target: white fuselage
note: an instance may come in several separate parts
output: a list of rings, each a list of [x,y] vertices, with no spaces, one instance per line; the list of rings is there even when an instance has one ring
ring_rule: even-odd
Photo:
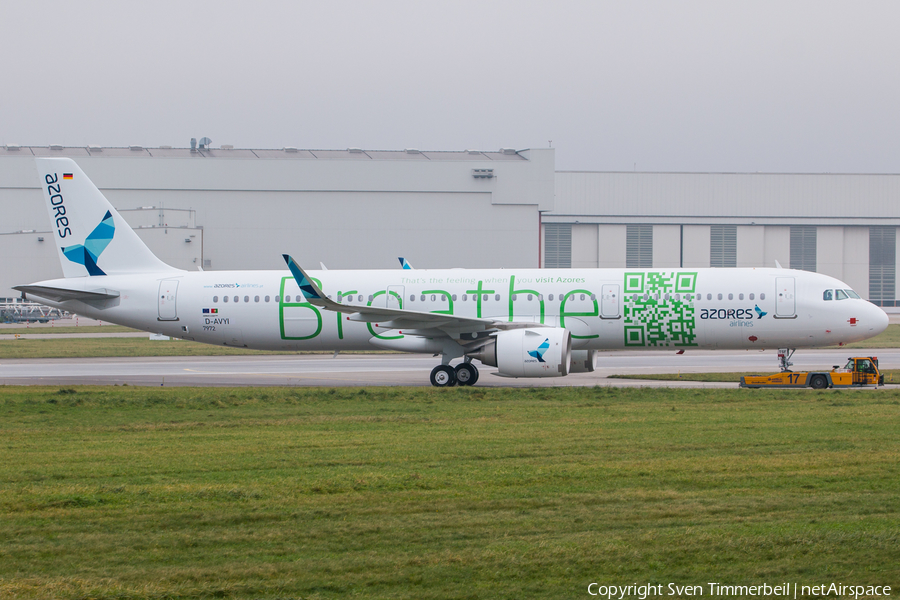
[[[793,348],[838,345],[866,339],[886,329],[886,313],[865,300],[851,298],[825,300],[825,290],[844,290],[850,287],[831,276],[787,269],[637,269],[369,270],[308,272],[327,295],[343,304],[380,306],[566,328],[572,333],[574,349],[738,349]],[[414,351],[417,347],[403,339],[428,333],[385,329],[376,324],[349,320],[347,315],[321,309],[306,302],[289,271],[239,271],[187,272],[174,270],[158,274],[120,275],[81,278],[84,290],[105,289],[118,291],[118,298],[100,301],[42,302],[87,316],[148,331],[206,343],[269,350],[364,350],[387,346]],[[72,278],[41,283],[73,287]]]

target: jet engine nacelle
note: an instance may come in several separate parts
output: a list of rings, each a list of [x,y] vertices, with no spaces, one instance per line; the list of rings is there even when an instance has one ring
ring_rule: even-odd
[[[572,353],[570,373],[579,373],[594,372],[594,364],[595,350],[573,350]]]
[[[497,367],[501,376],[510,377],[559,377],[567,375],[570,371],[572,353],[571,346],[571,335],[568,330],[560,328],[536,328],[501,331],[476,353],[469,354],[470,357],[480,360],[483,364]]]

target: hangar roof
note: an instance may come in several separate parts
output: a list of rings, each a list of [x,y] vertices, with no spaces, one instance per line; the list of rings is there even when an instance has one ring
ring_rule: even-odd
[[[496,161],[527,160],[515,150],[483,151],[474,150],[458,151],[422,151],[414,149],[398,150],[366,150],[354,148],[342,150],[301,149],[290,147],[279,149],[236,149],[227,147],[198,149],[163,147],[156,148],[139,146],[121,147],[102,147],[98,146],[70,147],[60,145],[40,146],[24,146],[8,145],[0,147],[0,156],[27,156],[108,157],[169,158],[296,159],[408,160],[426,161],[431,160],[443,161],[490,160]]]

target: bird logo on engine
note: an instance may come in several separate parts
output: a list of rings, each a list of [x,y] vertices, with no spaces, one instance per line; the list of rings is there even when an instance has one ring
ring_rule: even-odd
[[[539,345],[537,349],[532,351],[528,351],[527,354],[542,363],[546,362],[543,358],[543,356],[549,348],[549,338],[546,338],[543,343]]]

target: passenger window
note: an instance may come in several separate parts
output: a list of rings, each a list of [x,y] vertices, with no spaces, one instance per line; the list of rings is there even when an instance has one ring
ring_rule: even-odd
[[[457,301],[457,295],[455,294],[454,293],[451,297],[451,298],[453,301]]]
[[[420,297],[420,301],[423,301],[423,303],[426,299],[426,297],[423,293]]]
[[[368,297],[368,301],[371,302],[375,301],[374,300],[374,296],[373,295],[369,295]]]
[[[244,302],[247,303],[249,303],[250,299],[249,301],[249,296],[245,296],[244,298]]]
[[[749,294],[749,299],[752,300],[754,300],[755,296],[754,292]]]
[[[835,291],[835,299],[838,300],[848,299],[849,297],[845,292],[844,290],[838,289],[836,290]]]
[[[717,296],[718,301],[723,299],[723,296],[720,292]]]
[[[495,296],[495,301],[499,301],[500,300],[500,296],[501,295],[497,294]]]
[[[254,302],[258,303],[260,301],[260,297],[259,296],[255,296],[254,298]]]
[[[580,294],[580,300],[583,301],[585,300],[585,296],[584,294]]]
[[[709,293],[707,295],[707,300],[712,300],[712,295],[713,294]]]
[[[527,300],[530,301],[532,301],[533,297],[532,293],[527,295]]]
[[[233,300],[235,303],[239,302],[239,297],[234,295]]]
[[[733,293],[729,293],[728,295],[728,299],[731,300],[733,300]]]
[[[762,300],[765,300],[766,296],[765,297],[765,293],[761,293],[759,297],[761,301]]]
[[[489,297],[485,294],[483,297],[483,301],[486,302],[487,302]]]
[[[549,301],[553,301],[554,300],[554,296],[553,294],[549,294]]]
[[[592,301],[596,301],[596,295],[591,293],[590,298]]]
[[[860,296],[854,291],[850,289],[846,289],[848,290],[843,290],[848,294],[849,298],[860,299]]]
[[[644,302],[645,302],[649,301],[649,294],[647,294],[645,293],[643,298]]]
[[[823,300],[826,301],[831,301],[833,298],[833,291],[829,289],[823,292]]]
[[[462,298],[462,301],[467,301],[468,297],[467,299],[467,294],[463,294],[461,298]]]
[[[218,303],[219,298],[217,297],[219,296],[214,296],[213,299],[213,303]]]
[[[514,302],[517,301],[517,294],[516,296],[515,294],[511,296],[511,300]]]
[[[432,294],[431,296],[431,300],[432,302],[436,301],[436,295]]]
[[[279,295],[276,295],[275,297],[275,301],[276,303],[280,303],[281,299]]]
[[[270,302],[270,295],[269,297],[268,295],[264,297],[264,301],[267,303]]]
[[[410,295],[409,299],[411,302],[415,301],[415,295]]]
[[[363,295],[359,295],[357,299],[359,303],[363,301]]]
[[[230,299],[226,296],[223,297],[223,302],[227,303],[229,300]]]
[[[291,301],[291,297],[292,296],[288,295],[286,296],[285,297],[285,303],[290,303]]]
[[[538,300],[542,302],[543,300],[543,295],[541,294],[538,295]]]
[[[664,296],[664,301],[668,302],[670,299],[670,294],[666,293]],[[594,300],[593,294],[591,299]]]

